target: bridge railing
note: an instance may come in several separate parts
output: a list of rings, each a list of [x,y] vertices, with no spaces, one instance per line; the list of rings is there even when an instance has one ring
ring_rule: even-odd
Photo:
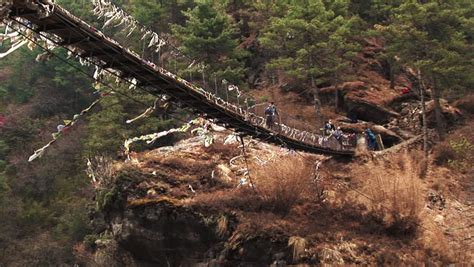
[[[167,70],[198,86],[206,91],[215,95],[228,102],[243,108],[259,104],[257,100],[247,96],[242,89],[237,87],[224,79],[223,77],[211,72],[204,63],[188,56],[179,49],[177,44],[172,37],[166,34],[156,33],[153,30],[137,21],[129,14],[124,10],[114,5],[110,1],[104,0],[80,0],[83,2],[93,3],[94,12],[100,19],[101,23],[93,23],[103,32],[125,47],[139,54],[141,58]],[[297,125],[307,130],[316,128],[299,119],[286,115],[281,117],[281,122],[290,125]],[[133,25],[134,31],[120,20],[133,21],[130,25]],[[263,116],[263,107],[254,111]],[[152,41],[155,33],[156,41]],[[118,17],[114,20],[115,13]],[[109,26],[103,27],[104,23]]]
[[[144,38],[145,35],[152,36],[155,34],[152,30],[136,21],[136,26],[137,30],[135,32],[126,28],[122,31],[116,29],[108,30],[108,34],[113,34],[113,39],[125,47],[139,54],[143,60],[150,62],[157,66],[165,69],[179,76],[183,79],[205,91],[225,101],[232,106],[237,106],[239,110],[244,110],[249,114],[248,118],[256,118],[256,121],[252,122],[262,126],[262,119],[265,119],[264,109],[266,102],[261,102],[245,95],[244,91],[216,74],[209,71],[205,64],[188,56],[179,49],[171,36],[161,35],[155,35],[164,42],[159,45],[150,45],[152,42],[151,37]],[[275,121],[275,125],[271,127],[271,130],[279,134],[289,136],[295,139],[302,139],[307,142],[319,146],[329,148],[336,150],[351,150],[355,146],[354,137],[345,137],[340,141],[336,140],[333,136],[324,136],[319,128],[289,114],[280,112],[281,114]],[[112,10],[119,13],[122,12],[123,16],[129,20],[134,18],[123,10],[109,3]],[[293,131],[293,129],[299,129],[299,131]],[[105,19],[103,23],[108,23]],[[120,20],[116,23],[121,24]]]
[[[149,65],[159,67],[160,71],[191,88],[200,92],[206,92],[205,94],[208,99],[225,108],[242,116],[253,124],[261,127],[265,127],[264,103],[256,103],[252,98],[246,97],[241,90],[224,79],[218,78],[216,74],[208,72],[205,65],[189,57],[180,51],[172,42],[169,38],[162,36],[158,38],[163,41],[163,45],[151,45],[154,37],[159,36],[147,28],[141,28],[136,25],[131,28],[120,29],[120,27],[106,31],[110,34],[104,35],[111,41],[117,43],[121,46],[134,52],[141,61]],[[299,141],[324,148],[328,148],[334,150],[351,150],[353,147],[338,141],[333,137],[325,137],[318,132],[313,131],[314,127],[298,119],[285,114],[277,119],[275,124],[268,128],[276,134],[280,134]],[[60,10],[69,16],[74,17],[66,10],[54,4],[50,10]],[[180,74],[181,78],[169,73],[174,71]],[[41,0],[37,0],[33,2],[40,2],[47,5],[53,5]],[[152,36],[151,39],[145,35]],[[127,20],[132,19],[127,16]],[[135,27],[139,29],[134,31]]]
[[[153,30],[137,21],[137,28],[142,29],[130,34],[126,28],[120,31],[120,27],[113,27],[114,23],[108,23],[109,27],[102,27],[102,24],[107,23],[107,19],[102,17],[101,18],[102,23],[95,23],[98,28],[107,35],[118,41],[122,45],[138,53],[142,58],[154,63],[155,65],[166,69],[199,86],[205,90],[218,96],[228,102],[241,106],[245,106],[249,102],[256,104],[254,99],[247,98],[240,89],[229,90],[230,83],[218,77],[203,65],[203,71],[195,71],[196,67],[203,63],[191,57],[180,51],[172,37],[166,34],[159,35],[159,38],[165,42],[157,51],[155,46],[149,47],[151,34]],[[103,6],[105,2],[109,7],[108,11],[112,10],[116,13],[122,13],[128,20],[132,16],[124,10],[107,1],[101,1]],[[97,5],[97,1],[81,0],[83,4],[88,2]],[[148,38],[143,38],[148,31]],[[118,20],[114,24],[122,24]],[[300,122],[304,125],[304,120]]]

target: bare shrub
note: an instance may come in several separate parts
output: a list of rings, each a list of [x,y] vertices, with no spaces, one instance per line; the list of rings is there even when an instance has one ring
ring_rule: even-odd
[[[87,169],[86,171],[88,175],[92,180],[93,183],[96,188],[108,188],[112,186],[115,182],[114,178],[116,173],[116,169],[114,168],[114,164],[112,159],[108,157],[97,156],[90,160],[88,158],[87,165]]]
[[[304,199],[313,199],[315,194],[311,185],[312,166],[299,157],[292,156],[288,156],[272,164],[266,165],[255,171],[255,183],[263,201],[265,206],[274,212],[283,213],[288,213],[293,206]]]
[[[361,193],[358,198],[365,206],[375,214],[379,215],[386,224],[388,232],[395,235],[404,234],[413,234],[417,227],[419,219],[419,214],[423,206],[422,182],[419,178],[422,161],[417,163],[417,159],[406,154],[401,157],[392,159],[386,162],[370,162],[356,169],[355,172],[362,184]]]
[[[470,171],[473,167],[474,149],[474,145],[468,138],[461,134],[461,135],[452,137],[437,145],[434,150],[434,155],[435,163],[439,165],[444,165],[449,167],[454,170],[457,170],[461,172],[466,172]]]

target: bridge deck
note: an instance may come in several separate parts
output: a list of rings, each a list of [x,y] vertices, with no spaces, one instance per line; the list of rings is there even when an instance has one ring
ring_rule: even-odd
[[[270,143],[279,144],[285,144],[291,148],[308,152],[345,155],[353,155],[353,148],[335,149],[319,145],[317,135],[295,130],[288,131],[284,133],[270,130],[263,126],[263,118],[259,117],[231,104],[227,103],[202,89],[149,62],[144,60],[137,54],[123,47],[94,28],[65,10],[58,6],[54,7],[53,12],[46,17],[41,16],[39,9],[26,4],[20,0],[14,0],[11,8],[10,19],[21,18],[28,20],[35,27],[36,31],[55,35],[61,39],[58,45],[78,48],[83,53],[79,56],[86,58],[91,58],[102,63],[102,67],[119,70],[123,78],[136,78],[140,87],[146,87],[147,91],[155,95],[166,94],[198,113],[204,114],[206,117],[216,119],[220,123],[232,128],[245,135],[250,135]],[[35,0],[29,2],[39,2],[46,5],[46,1]]]

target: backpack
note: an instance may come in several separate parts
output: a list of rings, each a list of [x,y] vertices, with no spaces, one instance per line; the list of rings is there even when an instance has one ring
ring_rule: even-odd
[[[265,112],[264,110],[265,115],[273,115],[273,111],[272,107],[268,106],[265,110]]]

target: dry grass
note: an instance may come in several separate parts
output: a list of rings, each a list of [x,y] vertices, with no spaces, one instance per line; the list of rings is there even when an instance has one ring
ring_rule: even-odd
[[[209,154],[217,154],[221,155],[221,159],[230,159],[236,156],[240,155],[241,151],[238,146],[239,145],[231,144],[225,145],[222,143],[214,143],[210,146],[204,148],[204,151]]]
[[[320,259],[323,264],[329,264],[340,265],[344,264],[344,262],[343,255],[337,249],[327,248],[323,248],[319,254]]]
[[[176,206],[180,206],[179,200],[165,196],[157,198],[144,198],[128,200],[127,202],[127,206],[131,208],[143,206],[152,205],[156,205],[162,203],[170,204],[171,205]]]
[[[82,264],[85,266],[92,266],[94,263],[94,256],[92,252],[88,250],[84,244],[82,243],[77,243],[77,244],[73,246],[72,251],[75,258],[78,263]]]
[[[193,203],[197,205],[215,208],[220,210],[225,209],[248,211],[269,211],[278,214],[287,215],[294,206],[305,201],[316,201],[318,196],[318,188],[312,181],[312,166],[299,157],[295,156],[287,156],[269,164],[262,166],[255,164],[250,167],[252,181],[255,185],[254,190],[248,186],[243,186],[237,189],[230,189],[214,191],[195,196]]]
[[[215,167],[215,163],[207,161],[199,161],[189,158],[170,156],[160,160],[160,164],[170,170],[178,171],[181,173],[190,175],[200,179],[206,178],[210,178],[211,174]]]
[[[436,164],[449,167],[450,169],[466,173],[471,172],[474,168],[474,133],[471,128],[474,127],[474,122],[472,121],[458,129],[445,140],[434,147],[434,159]]]
[[[356,244],[346,241],[342,241],[338,244],[330,247],[326,247],[321,250],[319,254],[321,259],[322,263],[329,264],[333,264],[340,265],[345,263],[345,259],[349,259],[352,263],[357,257],[356,252],[357,248]]]
[[[376,162],[372,161],[355,168],[355,173],[362,186],[360,190],[362,194],[357,194],[357,199],[371,211],[381,217],[386,225],[389,232],[395,235],[413,234],[417,229],[420,213],[424,204],[424,201],[422,189],[423,185],[420,178],[423,168],[423,162],[419,161],[417,157],[405,154],[402,156],[394,157],[388,161],[382,162]]]
[[[245,187],[237,189],[226,189],[202,193],[195,195],[191,203],[193,205],[196,207],[202,207],[206,210],[225,211],[234,211],[238,210],[243,211],[257,211],[261,210],[261,200],[255,190],[254,190],[249,187]]]
[[[425,228],[424,234],[421,238],[421,243],[422,241],[424,247],[429,249],[432,253],[440,256],[443,262],[447,263],[452,262],[455,253],[445,236],[439,228],[433,221],[429,219],[425,219],[423,224]],[[465,262],[460,260],[459,262]]]
[[[223,215],[217,220],[217,224],[216,231],[218,235],[218,236],[223,237],[225,236],[228,230],[228,220],[226,216],[224,215]]]
[[[263,201],[265,206],[274,212],[287,214],[294,205],[304,200],[313,199],[316,195],[311,185],[312,166],[299,157],[293,156],[288,156],[272,164],[263,166],[254,172],[256,186]]]
[[[449,161],[454,159],[455,157],[456,159],[456,153],[449,143],[447,142],[443,142],[439,144],[438,144],[434,150],[434,160],[436,164],[441,165],[446,165]]]
[[[293,260],[294,262],[298,260],[305,251],[306,246],[307,242],[306,239],[303,238],[298,236],[293,236],[289,238],[288,242],[288,246],[292,248],[292,254]]]

